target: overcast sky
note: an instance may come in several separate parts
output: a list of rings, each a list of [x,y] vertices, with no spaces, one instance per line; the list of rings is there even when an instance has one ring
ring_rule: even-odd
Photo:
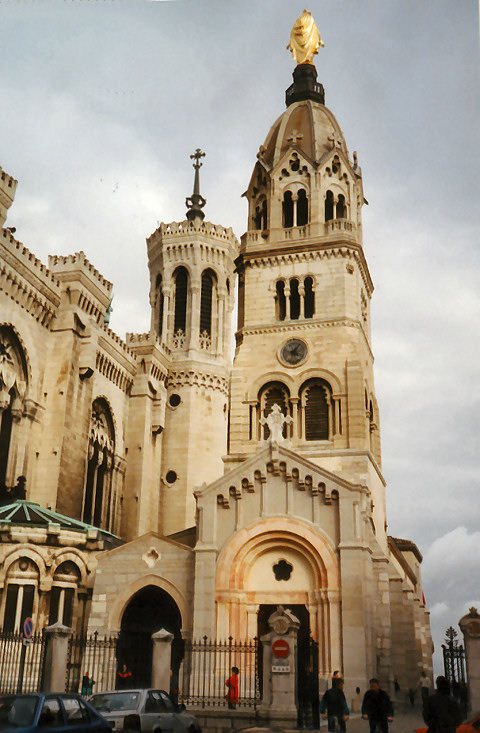
[[[424,556],[423,577],[437,650],[448,625],[455,625],[472,604],[480,608],[479,445],[479,259],[479,102],[478,3],[474,0],[310,0],[309,5],[325,44],[316,61],[319,81],[324,84],[327,103],[342,127],[351,154],[356,150],[369,206],[364,207],[364,247],[374,282],[373,335],[390,534],[415,540]],[[162,222],[182,220],[194,179],[189,156],[199,146],[207,153],[200,176],[208,220],[233,228],[239,238],[246,228],[246,190],[258,151],[275,119],[282,113],[294,63],[286,49],[292,25],[303,10],[305,0],[237,0],[64,2],[39,0],[24,3],[0,1],[2,44],[0,166],[20,181],[7,224],[17,228],[16,236],[46,264],[48,255],[82,251],[115,287],[111,326],[121,335],[149,330],[148,279],[145,238]]]

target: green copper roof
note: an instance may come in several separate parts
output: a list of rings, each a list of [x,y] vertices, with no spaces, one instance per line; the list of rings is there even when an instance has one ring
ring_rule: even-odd
[[[41,507],[38,503],[25,500],[17,500],[14,502],[0,507],[0,524],[8,524],[18,526],[25,526],[46,527],[49,525],[55,525],[63,529],[85,533],[89,530],[93,530],[113,539],[118,539],[116,536],[106,531],[94,526]]]

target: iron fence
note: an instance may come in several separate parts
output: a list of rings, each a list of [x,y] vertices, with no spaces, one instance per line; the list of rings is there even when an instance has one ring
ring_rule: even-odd
[[[242,708],[255,708],[260,699],[258,667],[258,655],[262,650],[257,639],[244,642],[234,642],[232,636],[225,642],[211,641],[205,636],[202,641],[185,641],[184,654],[179,671],[179,701],[189,705],[205,708],[224,707],[228,706],[226,680],[230,677],[233,666],[238,668],[239,697],[236,706]]]
[[[70,638],[68,647],[66,673],[66,692],[82,692],[83,681],[87,676],[91,681],[91,691],[98,692],[115,689],[117,669],[117,655],[118,635],[108,636],[99,636],[98,631],[92,634],[81,636],[74,635]]]
[[[25,692],[35,692],[42,688],[46,643],[46,636],[42,633],[37,633],[27,640],[22,633],[0,632],[0,692],[4,694]]]

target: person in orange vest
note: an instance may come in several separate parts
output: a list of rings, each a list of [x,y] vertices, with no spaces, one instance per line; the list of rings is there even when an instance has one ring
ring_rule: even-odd
[[[124,663],[121,670],[118,671],[117,676],[117,689],[127,689],[132,687],[132,672],[128,669],[126,664]]]
[[[236,709],[236,704],[238,703],[239,695],[239,684],[238,680],[239,670],[236,666],[233,666],[231,670],[232,673],[230,677],[226,680],[225,684],[228,689],[226,696],[228,704],[228,709]]]

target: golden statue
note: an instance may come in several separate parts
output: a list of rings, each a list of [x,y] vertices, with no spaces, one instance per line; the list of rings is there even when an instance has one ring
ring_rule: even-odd
[[[319,33],[318,28],[309,11],[304,10],[303,14],[297,19],[292,29],[290,37],[290,42],[286,49],[290,50],[297,64],[307,63],[312,64],[313,56],[318,53],[319,46],[324,46]]]

